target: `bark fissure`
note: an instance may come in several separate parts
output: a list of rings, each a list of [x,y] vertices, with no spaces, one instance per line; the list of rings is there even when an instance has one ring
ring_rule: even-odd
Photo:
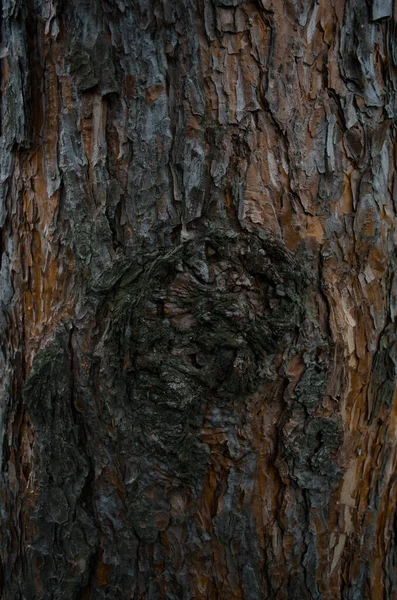
[[[396,14],[392,2],[351,0],[199,0],[171,0],[80,2],[3,0],[0,24],[0,215],[1,237],[0,288],[0,445],[2,452],[0,487],[0,595],[4,600],[65,598],[320,599],[393,598],[396,576],[396,334],[397,288],[394,274],[396,237]]]

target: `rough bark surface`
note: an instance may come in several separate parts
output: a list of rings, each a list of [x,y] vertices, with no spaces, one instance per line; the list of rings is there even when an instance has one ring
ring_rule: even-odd
[[[1,373],[0,434],[0,591],[2,600],[121,599],[330,600],[393,599],[397,594],[396,447],[397,189],[395,139],[397,67],[396,10],[391,0],[2,0],[1,25],[0,223],[1,227],[0,310]]]

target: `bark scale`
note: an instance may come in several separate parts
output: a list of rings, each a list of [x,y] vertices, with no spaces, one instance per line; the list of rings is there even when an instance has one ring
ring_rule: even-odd
[[[0,286],[1,370],[0,590],[2,599],[290,599],[392,599],[397,585],[396,557],[396,320],[397,306],[396,249],[397,202],[395,136],[397,52],[395,8],[390,0],[72,0],[3,0],[1,22]]]

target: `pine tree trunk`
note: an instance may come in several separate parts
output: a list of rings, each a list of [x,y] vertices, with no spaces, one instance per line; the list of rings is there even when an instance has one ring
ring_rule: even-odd
[[[396,448],[397,201],[395,131],[397,70],[396,11],[390,0],[46,0],[3,0],[1,25],[0,284],[1,373],[0,586],[2,600],[120,599],[217,600],[394,599],[397,593]]]

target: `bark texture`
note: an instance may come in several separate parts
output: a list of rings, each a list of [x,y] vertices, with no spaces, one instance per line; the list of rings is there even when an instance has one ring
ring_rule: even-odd
[[[1,375],[0,430],[0,587],[2,600],[120,599],[329,600],[395,599],[397,593],[396,450],[397,179],[396,156],[397,15],[393,0],[2,0],[1,25],[0,223],[1,227],[0,309]]]

